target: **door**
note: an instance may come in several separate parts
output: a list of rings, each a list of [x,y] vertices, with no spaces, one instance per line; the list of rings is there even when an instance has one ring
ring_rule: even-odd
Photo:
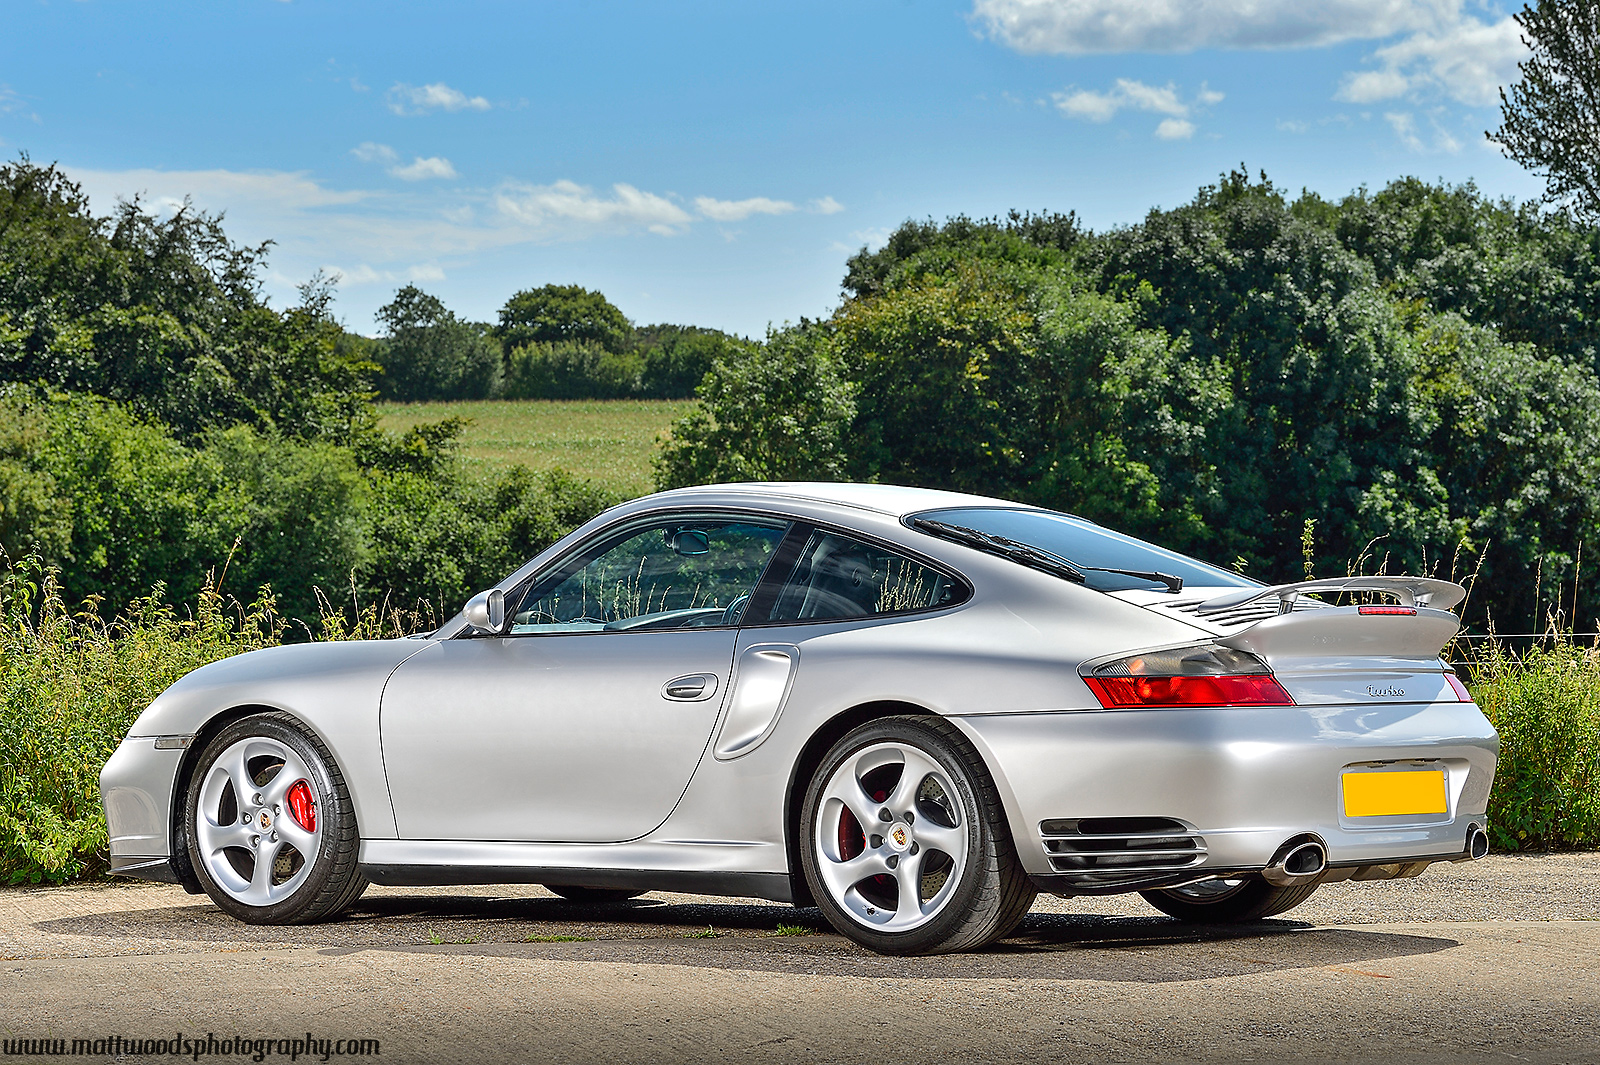
[[[400,838],[568,842],[607,842],[639,838],[663,822],[679,799],[705,749],[725,698],[739,614],[787,526],[782,523],[684,513],[655,518],[601,534],[578,552],[507,595],[513,619],[507,634],[456,637],[416,654],[395,672],[384,691],[381,724],[384,756]]]

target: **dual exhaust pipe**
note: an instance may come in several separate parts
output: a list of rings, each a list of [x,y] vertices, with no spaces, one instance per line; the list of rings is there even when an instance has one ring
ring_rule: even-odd
[[[1302,837],[1285,843],[1271,862],[1262,872],[1263,879],[1276,886],[1289,886],[1305,883],[1323,875],[1328,871],[1328,857],[1326,847],[1320,840]],[[1489,849],[1489,839],[1483,827],[1475,823],[1468,827],[1462,860],[1478,860],[1487,856]]]

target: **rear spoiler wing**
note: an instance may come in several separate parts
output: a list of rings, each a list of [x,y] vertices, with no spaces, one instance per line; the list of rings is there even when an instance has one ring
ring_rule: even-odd
[[[1406,576],[1357,576],[1351,577],[1313,580],[1260,588],[1245,588],[1203,601],[1192,609],[1199,615],[1230,609],[1268,597],[1276,597],[1279,601],[1279,614],[1292,611],[1296,599],[1303,594],[1327,592],[1379,592],[1395,596],[1402,606],[1449,610],[1466,599],[1466,589],[1458,584],[1438,579]]]

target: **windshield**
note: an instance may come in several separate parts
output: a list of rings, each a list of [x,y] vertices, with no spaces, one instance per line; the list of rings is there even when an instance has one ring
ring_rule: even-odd
[[[1163,590],[1163,583],[1107,570],[1125,570],[1164,574],[1182,578],[1183,584],[1201,587],[1254,587],[1259,583],[1245,577],[1113,531],[1080,518],[1049,511],[983,507],[931,510],[914,515],[911,520],[926,519],[963,527],[1046,551],[1068,561],[1083,572],[1087,586],[1102,591],[1137,589]]]

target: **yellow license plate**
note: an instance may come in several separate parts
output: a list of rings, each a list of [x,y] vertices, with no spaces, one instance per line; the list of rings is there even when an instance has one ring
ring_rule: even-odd
[[[1444,770],[1422,771],[1352,772],[1343,774],[1343,796],[1345,816],[1352,817],[1442,814],[1449,812]]]

